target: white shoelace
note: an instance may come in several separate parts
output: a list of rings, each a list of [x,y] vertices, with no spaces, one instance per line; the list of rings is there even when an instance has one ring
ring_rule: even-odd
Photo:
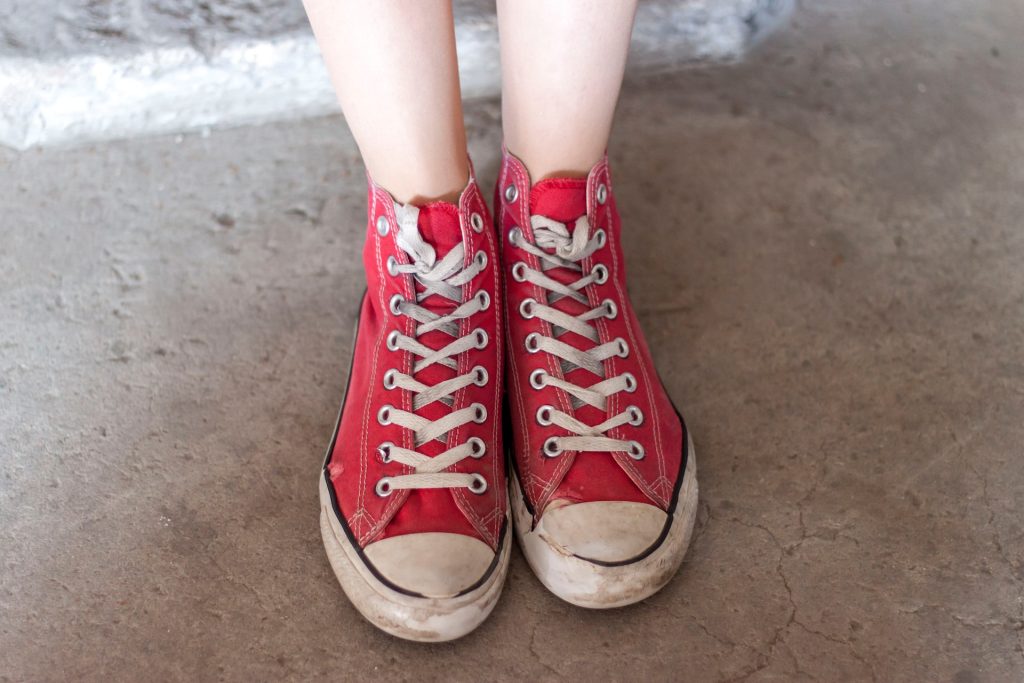
[[[603,361],[614,356],[627,357],[630,348],[622,337],[599,345],[599,333],[590,321],[603,317],[613,319],[619,314],[613,301],[606,299],[597,307],[573,316],[552,306],[562,299],[569,298],[589,307],[589,300],[584,291],[592,283],[602,284],[608,277],[607,268],[599,264],[584,274],[581,262],[606,244],[606,235],[602,229],[592,235],[587,215],[578,218],[570,235],[567,225],[536,214],[530,220],[536,244],[530,244],[516,228],[509,235],[510,243],[541,259],[541,271],[534,270],[523,262],[514,263],[512,277],[521,282],[529,282],[547,291],[545,303],[528,298],[521,302],[519,313],[524,318],[538,318],[552,324],[553,338],[532,332],[525,340],[528,353],[549,353],[559,359],[563,377],[574,369],[582,368],[603,379],[586,388],[538,369],[530,374],[530,385],[537,389],[551,385],[570,394],[573,409],[588,405],[607,412],[607,398],[623,391],[631,393],[637,389],[637,380],[630,372],[606,379]],[[636,441],[611,438],[606,432],[622,425],[640,426],[644,418],[639,408],[632,406],[596,425],[589,425],[551,405],[543,405],[537,410],[536,421],[543,426],[556,425],[570,432],[571,436],[551,437],[543,444],[543,454],[553,458],[566,450],[612,452],[625,452],[638,461],[645,456],[643,447]],[[595,346],[586,352],[557,339],[568,330],[591,341]],[[579,279],[570,284],[563,284],[544,273],[555,268],[565,268],[580,274]]]
[[[462,288],[486,267],[487,259],[485,252],[478,252],[469,266],[463,267],[465,248],[460,242],[438,261],[434,248],[424,240],[418,229],[418,207],[395,204],[398,226],[397,243],[413,262],[408,265],[399,264],[393,259],[388,261],[388,271],[393,275],[408,273],[424,288],[412,302],[396,294],[389,303],[392,314],[409,316],[418,323],[411,338],[395,330],[386,338],[389,350],[409,352],[416,357],[411,376],[392,367],[384,374],[384,386],[390,390],[396,389],[412,391],[412,407],[415,411],[436,401],[452,406],[455,392],[471,385],[484,386],[489,380],[486,370],[480,365],[468,372],[429,386],[416,379],[415,375],[435,363],[454,370],[458,368],[456,357],[470,349],[484,349],[490,343],[486,332],[478,328],[459,338],[459,322],[490,306],[490,297],[482,290],[463,303]],[[377,494],[384,496],[398,489],[451,488],[464,487],[479,495],[487,489],[487,482],[481,475],[444,471],[467,457],[480,458],[486,453],[486,446],[482,438],[472,437],[464,443],[452,447],[433,457],[387,442],[380,445],[378,451],[385,462],[398,462],[414,469],[414,473],[381,478],[376,485]],[[448,433],[469,422],[483,423],[487,418],[486,406],[474,403],[434,421],[386,404],[379,409],[377,419],[382,425],[396,424],[412,431],[416,448],[434,439],[447,445]],[[440,315],[420,305],[430,295],[440,296],[458,305],[450,313]],[[453,340],[441,349],[432,349],[417,340],[420,336],[435,330],[451,336]]]

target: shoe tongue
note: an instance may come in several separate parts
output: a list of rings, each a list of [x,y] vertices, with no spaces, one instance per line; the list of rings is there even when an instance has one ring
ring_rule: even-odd
[[[463,240],[458,207],[453,203],[438,201],[419,206],[418,227],[422,239],[434,248],[438,262]],[[414,376],[429,387],[453,377],[456,373],[440,364],[434,364]],[[437,294],[424,299],[419,305],[437,314],[446,315],[459,305]],[[452,337],[439,330],[424,333],[418,338],[419,342],[432,349],[440,349],[453,341]],[[418,415],[429,420],[441,419],[450,412],[449,408],[439,402],[435,402],[416,411]],[[448,445],[432,441],[417,448],[420,452],[433,457],[447,449]],[[423,291],[418,284],[416,289]]]
[[[587,178],[551,178],[540,181],[532,187],[530,198],[530,215],[539,215],[564,224],[572,235],[576,220],[587,213],[586,192]],[[549,277],[565,284],[569,284],[580,277],[578,272],[560,268],[554,268],[545,272]],[[576,315],[583,311],[583,306],[568,299],[561,299],[562,304],[555,306]]]
[[[531,215],[540,215],[565,224],[571,229],[574,221],[587,213],[586,194],[587,178],[551,178],[540,181],[533,186],[530,195],[530,209]]]
[[[587,179],[583,178],[553,178],[540,181],[534,185],[530,195],[530,215],[540,215],[565,224],[571,233],[577,219],[587,213],[586,192]],[[581,276],[578,272],[560,268],[554,268],[546,271],[547,276],[568,286]],[[571,315],[579,315],[585,312],[588,307],[566,297],[551,305]],[[588,349],[593,347],[593,343],[573,333],[567,333],[561,336],[562,341],[578,348]],[[570,373],[570,379],[577,380],[582,373],[597,380],[601,379],[582,369],[577,369]]]
[[[458,207],[453,203],[438,201],[427,203],[419,208],[417,227],[423,240],[435,250],[436,261],[440,261],[455,247],[462,242],[462,234],[460,224]],[[447,313],[459,305],[441,296],[433,295],[420,302],[422,306],[437,313]]]
[[[423,239],[435,249],[438,260],[444,257],[453,247],[462,242],[462,236],[458,207],[453,203],[437,201],[429,203],[419,208],[418,227]]]

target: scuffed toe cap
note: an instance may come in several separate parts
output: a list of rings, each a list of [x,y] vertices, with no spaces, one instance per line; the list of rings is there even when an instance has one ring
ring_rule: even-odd
[[[404,535],[387,538],[370,544],[363,549],[366,557],[387,581],[404,590],[431,598],[447,598],[455,596],[481,580],[487,572],[496,554],[484,541],[461,534],[433,532]]]
[[[667,514],[655,506],[643,503],[620,501],[596,501],[567,505],[547,510],[541,517],[537,530],[547,541],[582,559],[606,563],[622,563],[638,557],[658,541],[668,519]]]

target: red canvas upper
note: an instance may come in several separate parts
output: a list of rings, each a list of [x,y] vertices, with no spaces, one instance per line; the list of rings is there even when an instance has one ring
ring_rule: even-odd
[[[497,243],[487,207],[473,177],[457,203],[433,202],[420,207],[418,225],[421,236],[442,257],[460,241],[466,245],[464,262],[467,266],[479,251],[487,255],[487,267],[462,287],[464,302],[482,290],[490,295],[491,306],[459,322],[462,335],[481,327],[489,336],[488,346],[458,355],[458,373],[437,363],[414,375],[415,379],[430,386],[483,365],[490,379],[482,388],[474,385],[456,391],[451,408],[437,401],[423,407],[415,414],[433,420],[477,402],[485,405],[488,415],[483,424],[469,423],[449,432],[448,444],[462,444],[475,435],[486,443],[486,453],[481,459],[467,458],[453,465],[448,471],[481,474],[487,481],[487,491],[477,495],[464,488],[397,490],[384,497],[374,491],[380,478],[412,473],[414,469],[396,462],[384,463],[376,448],[386,440],[404,448],[415,448],[411,431],[397,424],[380,425],[376,414],[385,403],[412,412],[411,391],[384,388],[383,375],[390,367],[411,375],[414,358],[409,352],[388,350],[385,338],[394,329],[411,336],[417,323],[407,316],[392,314],[388,304],[394,293],[413,300],[416,281],[410,274],[391,275],[386,268],[389,256],[406,265],[411,259],[397,244],[395,201],[387,191],[369,180],[369,207],[364,259],[368,287],[361,308],[349,382],[335,441],[326,466],[342,518],[361,547],[381,538],[420,532],[449,532],[473,536],[496,548],[506,513],[506,501],[501,422],[501,392],[503,373],[503,338]],[[452,338],[439,330],[422,334],[417,341],[435,350],[452,342]],[[446,298],[431,294],[420,305],[437,313],[448,313],[456,306]],[[418,447],[419,452],[434,457],[449,446],[432,440]],[[381,237],[376,226],[381,215],[390,223],[389,233]]]
[[[682,424],[658,378],[626,290],[626,274],[620,240],[621,222],[616,206],[606,157],[584,178],[551,178],[532,185],[525,165],[506,150],[495,194],[495,210],[501,236],[508,330],[508,365],[507,385],[516,468],[527,499],[538,517],[553,500],[571,503],[606,500],[645,502],[667,510],[679,477],[684,435]],[[585,274],[601,263],[610,273],[604,284],[591,283],[584,290],[592,309],[608,298],[619,308],[617,317],[593,320],[601,345],[620,337],[629,344],[626,358],[614,357],[602,361],[606,379],[630,372],[638,379],[635,392],[620,392],[608,398],[606,412],[586,404],[573,411],[567,392],[555,387],[532,388],[529,374],[540,367],[552,376],[563,377],[559,360],[548,353],[527,353],[524,340],[532,332],[551,337],[551,324],[538,318],[523,318],[518,311],[523,298],[545,299],[545,289],[528,282],[517,282],[512,276],[512,267],[520,260],[536,271],[541,259],[508,242],[510,230],[518,227],[526,241],[536,245],[529,216],[538,215],[566,224],[571,231],[577,218],[587,215],[592,233],[602,228],[607,234],[607,244],[580,262]],[[548,437],[570,434],[556,425],[542,426],[535,417],[539,406],[549,404],[591,426],[634,405],[645,415],[641,426],[623,425],[609,430],[607,437],[641,442],[645,457],[636,461],[624,452],[563,452],[555,457],[546,457],[540,448]],[[576,367],[564,378],[586,388],[601,380],[600,376]],[[591,350],[595,343],[568,330],[558,340],[583,350]],[[589,307],[565,297],[552,306],[572,315],[579,315]],[[557,268],[545,271],[547,276],[566,284],[576,281],[581,274]]]

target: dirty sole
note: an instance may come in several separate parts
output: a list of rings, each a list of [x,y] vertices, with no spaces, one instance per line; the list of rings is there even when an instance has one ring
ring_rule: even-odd
[[[496,565],[481,584],[466,593],[449,598],[428,598],[396,591],[378,579],[360,556],[338,521],[325,476],[320,476],[320,526],[328,559],[346,595],[361,614],[374,625],[390,634],[408,640],[424,642],[444,642],[464,636],[482,623],[493,609],[500,595],[508,569],[511,545],[510,534],[504,534]]]
[[[606,564],[584,559],[553,543],[545,536],[542,521],[537,528],[532,528],[532,516],[526,506],[516,473],[510,475],[510,500],[514,516],[516,534],[523,553],[537,577],[554,594],[575,605],[590,608],[612,608],[628,605],[649,597],[666,585],[679,568],[692,536],[697,509],[698,489],[696,474],[697,467],[692,441],[687,434],[687,452],[684,476],[661,537],[657,543],[633,560],[622,563]]]

